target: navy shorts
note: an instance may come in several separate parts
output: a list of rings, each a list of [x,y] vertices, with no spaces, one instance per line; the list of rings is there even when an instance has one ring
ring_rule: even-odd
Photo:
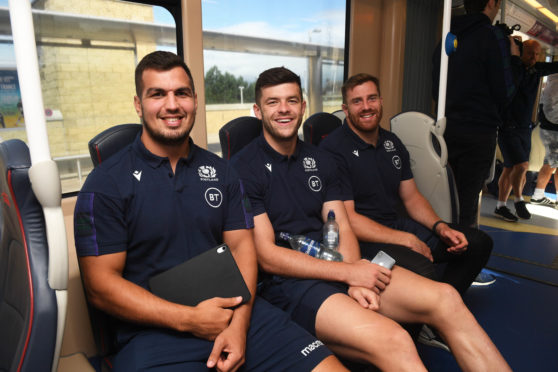
[[[504,160],[504,166],[508,168],[521,163],[529,161],[531,146],[531,128],[514,128],[512,129],[504,129],[499,132],[498,137],[498,144]]]
[[[321,342],[290,320],[288,315],[260,298],[256,298],[247,339],[245,364],[238,371],[310,371],[324,359],[333,353]],[[154,370],[168,372],[181,371],[198,372],[207,372],[206,362],[213,346],[213,342],[197,338],[188,333],[181,333],[156,329],[142,331],[132,338],[119,352],[114,359],[114,371],[125,371]]]
[[[274,276],[261,283],[258,294],[274,305],[288,313],[294,321],[313,335],[316,335],[315,326],[317,312],[325,300],[332,295],[338,293],[347,294],[348,287],[342,283],[317,280],[285,278],[278,276]]]

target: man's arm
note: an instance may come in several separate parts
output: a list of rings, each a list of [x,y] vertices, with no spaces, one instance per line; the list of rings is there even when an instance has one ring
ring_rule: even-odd
[[[382,291],[389,282],[390,270],[361,260],[353,263],[343,262],[332,262],[318,259],[292,249],[281,247],[275,244],[275,237],[272,225],[266,213],[254,217],[255,228],[254,232],[258,261],[263,270],[269,273],[289,277],[305,279],[314,279],[343,282],[351,286],[359,286],[372,289],[377,288]]]
[[[430,204],[419,191],[413,178],[400,182],[399,193],[401,199],[409,216],[414,220],[420,223],[428,229],[432,229],[435,223],[441,219],[436,213]],[[456,253],[465,250],[468,244],[464,235],[459,231],[451,229],[446,222],[437,224],[435,233],[449,246],[448,251]]]
[[[361,254],[357,239],[351,227],[343,202],[336,200],[334,201],[324,202],[322,209],[322,217],[324,221],[327,221],[328,211],[333,210],[335,214],[335,219],[339,227],[339,243],[338,250],[343,256],[345,262],[355,262],[361,259]]]
[[[553,74],[558,73],[558,62],[537,62],[535,66],[536,68],[539,72],[541,76],[547,76]]]
[[[252,296],[250,301],[236,308],[229,325],[216,339],[207,364],[210,369],[216,366],[219,371],[233,371],[239,368],[244,362],[245,358],[246,336],[250,323],[251,312],[256,294],[257,274],[257,262],[255,249],[252,234],[252,230],[244,229],[225,231],[223,235],[224,242],[229,246],[237,264],[249,289]]]
[[[368,217],[356,212],[353,199],[344,202],[352,227],[359,241],[378,243],[383,243],[401,245],[406,247],[423,255],[432,261],[433,260],[431,252],[428,246],[413,234],[404,231],[393,229],[378,223]]]
[[[189,332],[200,338],[212,340],[227,327],[233,314],[229,308],[239,304],[242,298],[215,298],[204,301],[195,307],[184,306],[161,299],[143,288],[123,278],[122,274],[126,258],[126,252],[121,252],[97,256],[85,256],[79,258],[81,272],[88,299],[96,307],[114,316],[131,322],[172,329],[181,332]]]

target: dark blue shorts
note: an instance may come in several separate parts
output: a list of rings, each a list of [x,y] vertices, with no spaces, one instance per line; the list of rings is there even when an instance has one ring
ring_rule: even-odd
[[[531,128],[515,128],[513,129],[504,129],[499,132],[498,137],[498,144],[504,160],[504,166],[508,168],[521,163],[529,161],[531,146]]]
[[[313,335],[316,335],[315,326],[317,312],[325,300],[332,295],[338,293],[347,294],[348,287],[341,283],[316,280],[285,278],[278,276],[274,276],[271,278],[267,279],[260,285],[258,293],[265,299],[274,305],[288,313],[295,322]]]
[[[288,315],[260,298],[256,298],[247,339],[246,362],[238,371],[310,371],[325,358],[333,354],[321,342],[290,320]],[[135,371],[154,370],[168,372],[181,371],[198,372],[207,372],[206,362],[213,346],[213,342],[197,338],[188,333],[181,333],[156,329],[141,332],[132,338],[120,351],[114,359],[114,371]]]

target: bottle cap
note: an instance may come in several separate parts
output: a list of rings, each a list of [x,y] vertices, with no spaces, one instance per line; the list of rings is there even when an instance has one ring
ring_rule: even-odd
[[[335,219],[335,214],[333,210],[329,210],[327,218],[328,220],[333,219]]]
[[[290,239],[290,234],[285,232],[280,232],[279,235],[280,238],[287,241]]]

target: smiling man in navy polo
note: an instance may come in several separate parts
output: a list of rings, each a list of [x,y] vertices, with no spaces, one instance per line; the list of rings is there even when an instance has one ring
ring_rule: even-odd
[[[371,243],[360,246],[365,257],[373,257],[380,247],[394,257],[399,264],[412,267],[426,258],[435,262],[447,262],[447,266],[440,280],[453,285],[462,295],[488,261],[493,242],[488,235],[476,229],[448,224],[441,220],[428,202],[418,190],[411,171],[409,153],[396,135],[381,128],[382,106],[378,78],[365,74],[357,74],[347,80],[342,89],[343,99],[343,109],[346,115],[346,124],[331,133],[319,146],[334,155],[342,175],[343,185],[343,199],[354,231],[359,241]],[[392,243],[407,247],[407,250],[385,248],[381,243]],[[409,217],[401,217],[396,209],[401,202]]]
[[[75,212],[75,238],[82,276],[89,300],[94,306],[118,319],[115,331],[119,350],[114,360],[114,371],[164,370],[171,371],[263,371],[347,371],[322,343],[290,320],[287,314],[255,296],[257,269],[252,233],[253,221],[241,184],[235,172],[220,158],[195,145],[189,135],[194,124],[197,102],[192,75],[182,59],[172,53],[159,51],[147,55],[137,66],[135,107],[143,125],[142,133],[133,143],[105,161],[90,174],[78,197]],[[152,294],[147,287],[149,278],[189,259],[223,242],[227,243],[252,294],[252,301],[239,306],[241,298],[211,298],[193,307],[168,302]]]
[[[449,285],[426,279],[396,265],[391,271],[361,259],[358,243],[352,231],[340,194],[339,176],[334,160],[325,152],[298,139],[297,132],[301,124],[306,104],[303,99],[300,78],[290,70],[281,67],[267,70],[261,73],[256,83],[254,113],[262,121],[263,129],[262,134],[234,156],[231,162],[240,175],[252,204],[254,216],[254,233],[259,265],[267,275],[261,284],[259,293],[267,300],[287,311],[295,321],[314,334],[335,352],[344,357],[373,364],[382,370],[425,371],[410,335],[394,321],[424,323],[430,324],[438,329],[450,345],[458,362],[464,370],[510,370],[501,355],[463,303],[457,291]],[[280,232],[303,235],[320,240],[322,228],[329,210],[334,210],[339,227],[339,251],[344,255],[344,263],[321,260],[289,248],[278,237]]]

